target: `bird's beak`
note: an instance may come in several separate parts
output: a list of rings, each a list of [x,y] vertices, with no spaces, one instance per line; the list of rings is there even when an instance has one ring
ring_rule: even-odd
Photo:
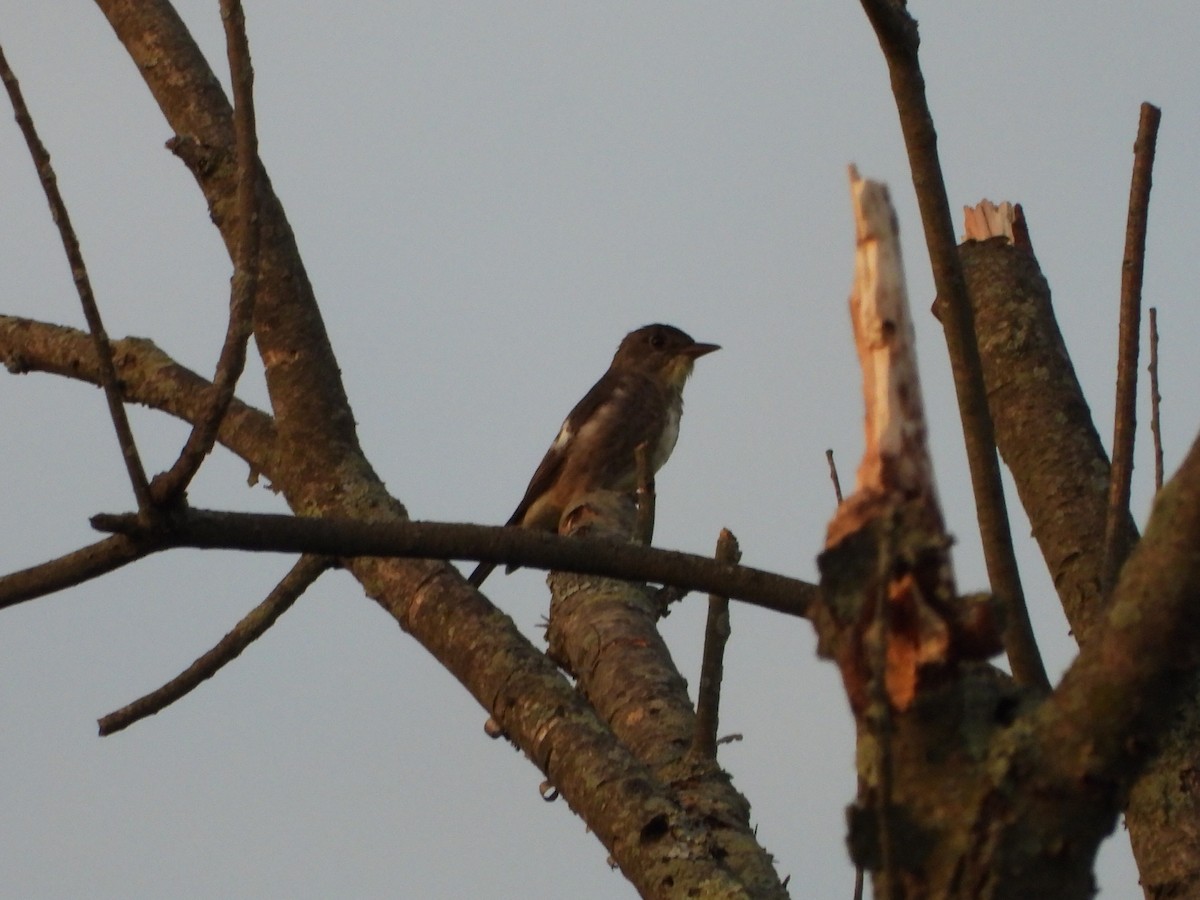
[[[692,345],[682,350],[682,354],[694,360],[695,359],[720,349],[720,345],[708,343],[693,343]]]

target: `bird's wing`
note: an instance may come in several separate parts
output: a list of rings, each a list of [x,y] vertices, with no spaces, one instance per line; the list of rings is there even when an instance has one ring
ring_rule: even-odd
[[[575,406],[563,422],[557,435],[531,478],[523,498],[508,521],[508,525],[519,524],[534,502],[552,487],[561,470],[580,427],[602,413],[600,407],[612,401],[617,391],[617,376],[611,370],[606,372]]]

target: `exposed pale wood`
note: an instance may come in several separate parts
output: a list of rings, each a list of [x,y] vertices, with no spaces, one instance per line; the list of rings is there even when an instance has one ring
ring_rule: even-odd
[[[915,354],[915,333],[908,303],[897,222],[886,185],[861,178],[852,166],[850,176],[856,233],[855,274],[850,306],[855,342],[862,375],[865,418],[865,447],[856,478],[855,493],[841,508],[830,525],[827,546],[837,542],[841,535],[860,526],[873,497],[879,499],[889,495],[926,496],[931,511],[938,512],[938,503],[927,442],[927,430]]]
[[[967,206],[963,207],[964,217],[964,234],[962,240],[984,240],[995,237],[1005,237],[1009,243],[1014,243],[1013,225],[1016,215],[1013,204],[1007,201],[997,205],[988,200],[982,200],[974,207]]]

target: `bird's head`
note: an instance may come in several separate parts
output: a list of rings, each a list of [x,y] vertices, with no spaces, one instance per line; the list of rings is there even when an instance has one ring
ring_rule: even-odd
[[[681,389],[692,372],[695,359],[719,349],[719,345],[697,342],[680,329],[664,324],[653,324],[638,329],[628,334],[622,341],[613,359],[612,369],[642,372],[663,380],[677,389]]]

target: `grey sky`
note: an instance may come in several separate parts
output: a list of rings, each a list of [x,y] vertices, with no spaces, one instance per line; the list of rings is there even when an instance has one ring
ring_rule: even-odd
[[[985,587],[954,404],[908,172],[882,58],[858,4],[852,3],[248,3],[262,155],[301,242],[371,461],[416,518],[503,522],[566,412],[602,371],[625,331],[665,320],[725,349],[698,362],[675,456],[659,476],[658,545],[710,553],[722,525],[739,535],[746,563],[812,579],[832,501],[823,451],[834,448],[848,486],[861,444],[859,387],[846,309],[853,246],[845,166],[889,183],[899,210],[937,468],[963,590]],[[272,587],[289,560],[173,552],[69,592],[5,611],[0,629],[1,870],[12,897],[624,897],[633,894],[566,806],[538,798],[539,772],[509,747],[483,736],[484,712],[343,575],[328,575],[237,662],[177,706],[113,738],[97,739],[94,719],[165,681],[207,648]],[[1200,421],[1191,346],[1200,330],[1195,202],[1200,141],[1199,18],[1192,3],[1050,4],[918,4],[925,72],[953,208],[985,198],[1023,202],[1068,344],[1106,444],[1110,440],[1116,308],[1132,145],[1142,99],[1164,108],[1151,210],[1145,298],[1161,310],[1166,459],[1172,471]],[[111,335],[144,335],[198,371],[210,373],[223,330],[230,267],[189,175],[161,145],[171,134],[105,21],[90,3],[0,1],[0,36],[57,167]],[[852,727],[835,668],[816,659],[811,628],[735,606],[721,730],[745,735],[721,756],[752,803],[761,838],[804,897],[849,896],[843,809],[854,793]],[[99,392],[48,376],[0,377],[4,572],[93,541],[86,516],[132,504]],[[0,123],[0,311],[75,325],[83,320],[40,191],[11,116]],[[283,505],[224,452],[206,467],[191,496],[198,506],[279,511]],[[1073,644],[1031,544],[1021,554],[1036,627],[1055,675],[1070,661]],[[487,591],[536,641],[548,601],[537,572],[491,579]],[[692,598],[663,625],[677,662],[693,682],[698,671],[703,606]],[[185,430],[140,410],[133,421],[152,470],[170,463]],[[1138,882],[1121,832],[1102,851],[1103,896],[1132,897]],[[225,65],[216,2],[178,4],[215,66]],[[1144,426],[1133,500],[1140,522],[1149,506],[1152,465]],[[265,406],[261,378],[251,371],[241,395]]]

